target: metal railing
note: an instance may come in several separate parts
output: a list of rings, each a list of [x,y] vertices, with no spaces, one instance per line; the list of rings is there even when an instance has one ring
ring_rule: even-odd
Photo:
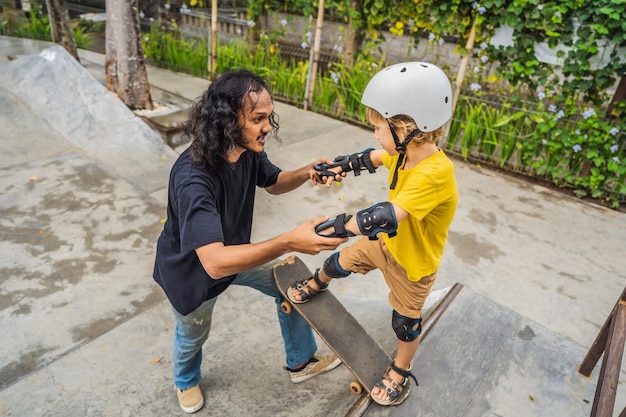
[[[626,287],[580,366],[578,372],[588,378],[604,352],[604,354],[593,404],[590,417],[611,417],[613,414],[617,388],[626,339]],[[620,413],[619,417],[626,417],[626,407]]]

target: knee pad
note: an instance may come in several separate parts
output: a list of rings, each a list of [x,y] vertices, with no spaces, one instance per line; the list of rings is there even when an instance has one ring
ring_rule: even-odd
[[[330,256],[326,259],[323,265],[323,270],[329,277],[334,278],[344,278],[350,275],[352,273],[343,269],[339,263],[339,252],[335,252]]]
[[[394,309],[392,319],[392,327],[396,334],[398,339],[405,342],[411,342],[417,339],[421,333],[422,327],[421,323],[422,319],[421,318],[415,319],[403,316],[397,313]]]

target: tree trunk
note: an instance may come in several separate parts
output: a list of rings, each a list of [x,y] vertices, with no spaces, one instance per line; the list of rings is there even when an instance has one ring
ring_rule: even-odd
[[[80,61],[77,51],[77,46],[72,28],[66,1],[64,0],[47,0],[47,4],[49,8],[50,22],[53,40],[63,46],[79,63]]]
[[[344,53],[344,60],[347,65],[351,65],[354,63],[357,52],[359,51],[364,38],[363,33],[363,29],[362,27],[364,19],[357,21],[353,19],[354,14],[350,13],[349,23],[346,29],[346,41]],[[361,0],[351,0],[351,10],[356,11],[359,16],[363,16],[363,5]]]
[[[142,109],[152,110],[153,106],[141,42],[141,34],[139,22],[138,0],[106,0],[107,21],[106,28],[106,43],[105,66],[106,85],[107,89],[115,93],[131,110]]]

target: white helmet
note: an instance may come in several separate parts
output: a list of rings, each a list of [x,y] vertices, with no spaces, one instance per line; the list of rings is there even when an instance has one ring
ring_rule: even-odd
[[[406,62],[392,65],[387,67],[375,74],[366,87],[361,100],[362,104],[375,110],[387,119],[402,114],[412,117],[416,123],[419,130],[426,132],[433,131],[442,126],[452,117],[452,94],[450,82],[446,74],[438,66],[424,62]]]

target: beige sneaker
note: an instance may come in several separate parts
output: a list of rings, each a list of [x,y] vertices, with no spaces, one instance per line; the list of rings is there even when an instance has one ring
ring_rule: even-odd
[[[319,374],[332,370],[341,364],[341,360],[334,354],[323,356],[313,356],[305,366],[298,370],[293,370],[289,368],[284,368],[288,370],[292,382],[299,383],[307,380]]]
[[[202,408],[204,404],[204,401],[202,393],[198,385],[189,388],[184,390],[177,389],[179,403],[183,411],[187,413],[194,413]]]

